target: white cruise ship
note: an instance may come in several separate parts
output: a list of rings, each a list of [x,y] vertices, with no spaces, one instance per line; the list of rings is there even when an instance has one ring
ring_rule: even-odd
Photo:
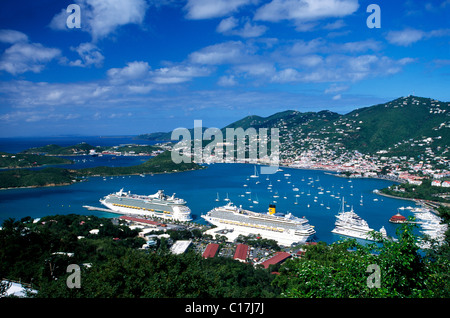
[[[119,192],[113,193],[106,196],[100,200],[100,203],[107,207],[113,212],[124,214],[129,214],[146,215],[170,220],[187,221],[191,221],[191,210],[186,205],[186,200],[175,198],[175,194],[168,196],[164,194],[163,190],[159,190],[156,194],[150,195],[138,195],[124,192],[122,188]]]
[[[294,243],[303,243],[311,236],[315,234],[314,227],[309,224],[307,218],[298,218],[289,213],[283,216],[275,215],[275,205],[270,205],[268,213],[262,213],[246,210],[235,206],[230,202],[226,205],[221,207],[217,207],[208,212],[207,214],[202,216],[206,221],[218,227],[211,230],[215,233],[209,232],[212,234],[220,232],[227,232],[226,236],[231,240],[241,234],[245,236],[252,234],[258,235],[264,238],[276,240],[279,245],[290,246]]]
[[[344,198],[342,201],[342,207],[340,212],[336,216],[335,228],[331,232],[336,234],[368,240],[374,240],[371,235],[368,234],[374,230],[369,227],[367,222],[355,213],[352,206],[351,211],[345,211],[344,204]],[[383,227],[379,230],[383,237],[387,237],[386,229]]]

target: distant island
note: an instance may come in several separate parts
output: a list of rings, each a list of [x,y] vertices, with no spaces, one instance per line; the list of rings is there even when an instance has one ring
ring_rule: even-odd
[[[107,176],[134,175],[154,173],[167,173],[180,172],[192,170],[202,169],[203,167],[194,163],[185,163],[175,164],[171,159],[171,155],[169,151],[165,151],[141,164],[127,167],[96,167],[79,169],[47,168],[39,170],[18,169],[8,170],[0,172],[0,189],[4,189],[26,187],[38,187],[49,186],[68,185],[81,180],[86,177],[93,176]]]
[[[66,146],[65,147],[53,144],[40,147],[35,147],[23,151],[19,154],[27,154],[51,156],[65,156],[88,155],[110,154],[123,155],[156,155],[163,151],[163,148],[157,146],[147,145],[125,145],[109,147],[92,146],[92,145],[85,143],[80,143],[76,145]]]

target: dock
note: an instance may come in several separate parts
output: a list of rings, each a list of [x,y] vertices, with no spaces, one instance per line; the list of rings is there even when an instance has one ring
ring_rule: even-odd
[[[117,213],[119,212],[110,209],[97,207],[85,205],[82,207],[85,208],[91,211],[100,211],[113,213]]]

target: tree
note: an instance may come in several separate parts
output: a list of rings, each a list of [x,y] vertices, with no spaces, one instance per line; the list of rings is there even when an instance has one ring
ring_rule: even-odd
[[[283,290],[282,295],[286,297],[449,297],[449,261],[443,258],[432,260],[422,256],[417,245],[417,238],[413,234],[414,224],[406,223],[397,228],[398,242],[384,239],[381,245],[375,243],[364,246],[357,244],[355,240],[348,240],[328,245],[324,243],[313,246],[308,246],[305,257],[286,261],[280,268],[280,274],[273,282]],[[370,288],[367,279],[369,278],[367,271],[372,264],[376,265],[380,270],[380,288]]]

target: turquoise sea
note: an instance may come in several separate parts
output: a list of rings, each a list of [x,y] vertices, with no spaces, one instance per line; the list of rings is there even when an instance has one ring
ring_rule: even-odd
[[[353,206],[356,213],[366,220],[371,228],[378,230],[384,225],[389,236],[395,236],[396,225],[388,222],[389,218],[397,212],[399,207],[415,206],[414,202],[384,197],[374,194],[373,190],[389,186],[393,182],[376,179],[352,179],[342,178],[327,174],[323,171],[296,169],[282,167],[282,171],[272,175],[261,175],[257,178],[249,178],[254,172],[254,164],[213,164],[202,170],[168,174],[159,174],[142,176],[100,177],[92,177],[87,181],[67,186],[25,189],[0,190],[0,222],[10,217],[18,219],[27,216],[36,218],[48,215],[73,213],[106,217],[114,217],[118,214],[86,210],[82,205],[100,206],[99,199],[108,194],[122,189],[138,194],[152,194],[162,188],[166,194],[173,194],[186,200],[191,210],[195,222],[205,223],[201,216],[213,208],[228,203],[224,199],[228,197],[234,204],[255,211],[266,212],[270,203],[276,205],[277,212],[291,213],[301,217],[305,216],[316,229],[316,241],[334,242],[342,238],[330,232],[334,228],[335,216],[339,211],[344,196],[347,207]],[[149,158],[135,157],[122,157],[117,161],[103,157],[78,156],[70,158],[78,160],[77,167],[85,165],[95,165],[101,161],[111,160],[116,164],[125,165],[136,164]],[[408,209],[400,211],[406,217],[412,214]],[[271,184],[271,190],[267,188]]]

